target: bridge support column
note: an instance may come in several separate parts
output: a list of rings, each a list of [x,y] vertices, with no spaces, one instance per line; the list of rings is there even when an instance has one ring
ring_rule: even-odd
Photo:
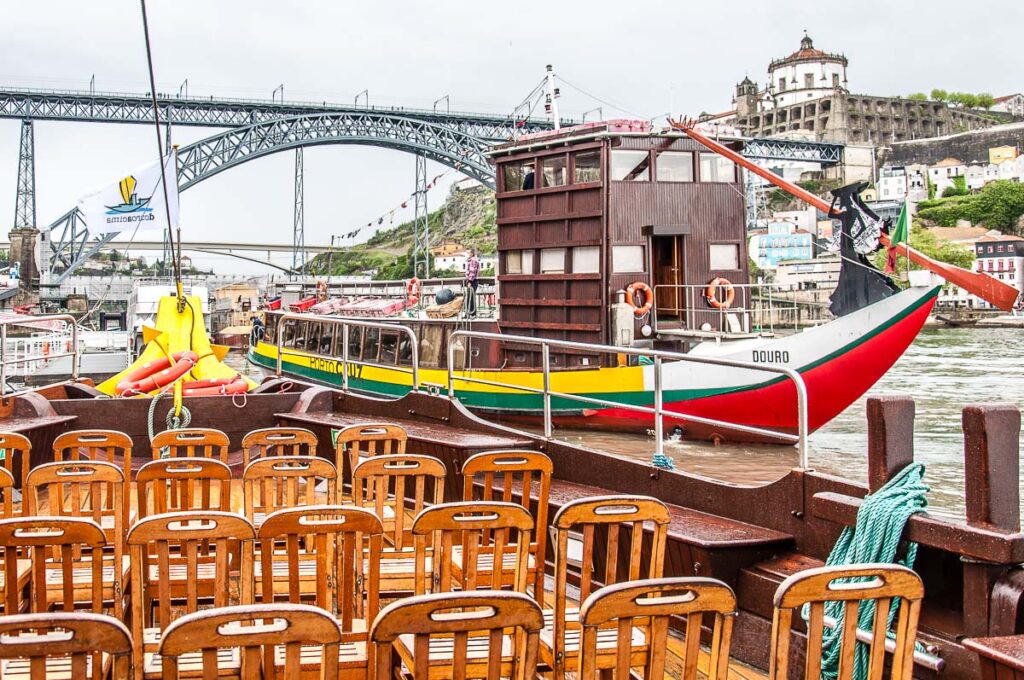
[[[24,119],[22,123],[21,130],[14,223],[13,228],[9,234],[11,264],[18,263],[20,280],[19,285],[20,291],[15,300],[15,304],[27,304],[38,300],[39,269],[40,257],[40,233],[36,226],[35,171],[34,154],[34,129],[31,119]]]
[[[421,276],[422,270],[422,278],[430,278],[430,259],[429,214],[427,199],[427,184],[426,157],[419,153],[416,157],[416,179],[415,202],[414,237],[413,276]]]
[[[292,269],[305,275],[306,271],[306,257],[304,233],[304,170],[303,147],[296,147],[295,156],[294,201],[293,246]]]

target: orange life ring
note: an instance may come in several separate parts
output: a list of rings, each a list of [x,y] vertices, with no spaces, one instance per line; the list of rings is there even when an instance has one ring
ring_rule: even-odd
[[[164,357],[147,363],[127,373],[115,387],[115,395],[122,396],[126,394],[140,394],[149,392],[174,382],[194,367],[198,360],[198,355],[192,351],[184,351],[173,354],[171,358]]]
[[[422,283],[418,278],[414,276],[407,283],[407,305],[412,306],[418,303],[421,297]]]
[[[654,296],[653,291],[649,285],[644,282],[639,281],[631,284],[627,287],[626,301],[634,308],[634,315],[640,317],[648,313],[654,305]],[[638,306],[635,300],[636,293],[643,293],[644,299],[643,304]]]
[[[732,283],[728,280],[722,277],[716,277],[709,282],[707,287],[705,296],[708,304],[717,309],[727,309],[731,306],[735,298],[735,291]],[[721,301],[717,299],[716,295],[718,286],[724,287],[726,291],[725,299]]]
[[[249,384],[238,374],[230,378],[206,379],[188,382],[183,385],[182,392],[184,396],[202,396],[236,394],[246,393],[249,389]]]

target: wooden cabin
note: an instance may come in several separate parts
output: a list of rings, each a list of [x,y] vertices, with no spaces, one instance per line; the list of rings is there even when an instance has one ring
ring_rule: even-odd
[[[500,327],[503,333],[609,345],[631,344],[616,326],[613,307],[619,293],[635,282],[647,284],[655,293],[655,309],[660,323],[695,329],[716,317],[698,292],[717,276],[738,284],[748,283],[744,193],[741,174],[733,163],[680,134],[654,133],[647,121],[607,121],[523,136],[490,152],[497,167],[497,209],[500,297]],[[538,367],[540,354],[525,347],[508,352],[506,367]],[[598,356],[553,354],[551,364],[566,368],[593,366]],[[650,316],[633,314],[632,338],[653,341]]]

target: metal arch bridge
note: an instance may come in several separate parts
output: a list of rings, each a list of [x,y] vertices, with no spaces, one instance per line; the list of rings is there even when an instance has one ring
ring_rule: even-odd
[[[157,103],[162,119],[172,125],[230,128],[179,150],[178,179],[180,191],[246,161],[285,150],[320,144],[351,144],[374,145],[410,152],[456,169],[486,185],[494,187],[494,172],[483,153],[493,142],[506,140],[515,132],[528,132],[551,128],[551,122],[545,119],[516,119],[510,116],[417,109],[361,107],[321,103],[185,97],[158,94]],[[152,122],[152,102],[148,95],[0,88],[0,119],[22,119],[22,147],[15,226],[34,226],[34,181],[26,184],[24,177],[34,178],[32,119],[139,124]],[[92,242],[77,209],[72,209],[44,229],[49,246],[51,267],[64,268],[54,283],[62,282],[71,272],[114,237],[109,233]],[[747,140],[746,156],[771,160],[799,160],[831,165],[842,161],[842,145],[763,139]],[[301,191],[301,175],[297,167],[297,192]],[[57,240],[49,235],[59,231]]]

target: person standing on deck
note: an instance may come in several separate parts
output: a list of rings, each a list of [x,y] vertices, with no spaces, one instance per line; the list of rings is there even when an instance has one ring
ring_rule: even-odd
[[[476,254],[474,249],[468,249],[469,256],[466,263],[465,279],[464,283],[466,290],[467,303],[466,307],[468,316],[473,317],[476,315],[476,293],[478,286],[478,279],[480,267],[480,261]]]

